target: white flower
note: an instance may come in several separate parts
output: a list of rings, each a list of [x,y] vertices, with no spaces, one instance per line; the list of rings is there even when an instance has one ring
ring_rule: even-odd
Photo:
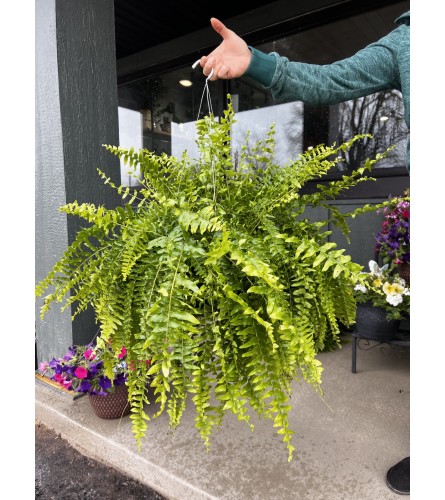
[[[403,302],[403,298],[401,294],[391,293],[386,296],[386,301],[392,305],[392,306],[396,306]]]
[[[377,263],[373,260],[370,260],[368,263],[371,275],[380,276],[387,270],[389,265],[387,264],[386,264],[380,268]]]
[[[355,290],[362,291],[360,292],[367,293],[367,289],[364,285],[360,284],[357,284],[354,289]]]
[[[403,295],[411,296],[410,295],[410,290],[407,288],[405,288],[403,292],[402,291]]]
[[[126,361],[122,361],[116,365],[113,369],[113,370],[116,374],[118,371],[119,370],[125,370],[127,366],[127,365]]]

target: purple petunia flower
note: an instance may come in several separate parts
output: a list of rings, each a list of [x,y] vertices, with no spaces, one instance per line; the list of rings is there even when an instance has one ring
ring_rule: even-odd
[[[126,380],[126,377],[124,373],[120,373],[122,374],[118,374],[115,379],[114,382],[116,386],[124,385]]]
[[[48,363],[48,365],[51,369],[55,369],[58,364],[59,364],[59,360],[58,360],[54,358]]]
[[[89,381],[84,379],[80,384],[77,390],[79,392],[90,392],[91,388],[92,387],[90,382]]]
[[[104,376],[101,376],[99,379],[99,384],[102,389],[107,389],[111,387],[112,386],[112,382],[111,381],[108,377]]]
[[[391,207],[384,207],[386,208],[378,213],[384,213],[384,218],[380,232],[376,234],[376,244],[375,248],[380,254],[385,262],[391,262],[396,265],[402,262],[410,262],[409,248],[410,242],[409,209],[410,205],[409,201],[397,201],[397,197],[393,199],[397,203]]]
[[[90,373],[93,375],[91,376],[95,376],[102,371],[103,365],[103,361],[100,361],[96,363],[91,363],[89,367],[90,371]]]

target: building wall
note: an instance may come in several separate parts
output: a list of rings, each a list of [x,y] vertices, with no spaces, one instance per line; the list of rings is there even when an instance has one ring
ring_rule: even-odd
[[[64,204],[66,199],[64,171],[64,159],[59,90],[59,82],[57,61],[56,24],[56,15],[55,0],[41,0],[35,4],[35,24],[36,50],[35,81],[36,85],[35,96],[36,171],[35,186],[35,279],[37,284],[43,279],[66,249],[68,238],[66,215],[58,212],[58,207]],[[36,301],[36,320],[37,356],[39,360],[61,353],[72,341],[70,311],[61,312],[54,310],[50,311],[42,322],[39,317],[41,300]]]
[[[59,213],[57,207],[77,200],[113,208],[120,204],[120,196],[101,181],[96,169],[100,168],[117,184],[120,179],[120,167],[118,159],[106,151],[102,144],[119,144],[113,0],[91,1],[85,0],[70,1],[40,0],[36,4],[36,283],[43,279],[74,238],[81,224],[77,218]],[[62,313],[56,304],[42,322],[37,315],[43,301],[37,300],[36,321],[37,362],[60,355],[73,343],[87,343],[93,339],[99,329],[92,310],[83,312],[71,322],[71,308]]]

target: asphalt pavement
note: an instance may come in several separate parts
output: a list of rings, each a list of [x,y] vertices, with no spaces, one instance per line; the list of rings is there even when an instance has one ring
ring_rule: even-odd
[[[49,429],[40,423],[35,423],[35,500],[167,500],[163,496],[137,481],[97,461],[84,456],[53,430]]]

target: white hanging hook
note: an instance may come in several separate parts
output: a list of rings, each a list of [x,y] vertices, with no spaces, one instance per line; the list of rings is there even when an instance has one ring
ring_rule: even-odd
[[[192,69],[195,69],[198,65],[200,63],[200,59],[199,59],[192,65]],[[214,71],[214,69],[212,68],[210,73],[206,79],[207,82],[213,75]]]

